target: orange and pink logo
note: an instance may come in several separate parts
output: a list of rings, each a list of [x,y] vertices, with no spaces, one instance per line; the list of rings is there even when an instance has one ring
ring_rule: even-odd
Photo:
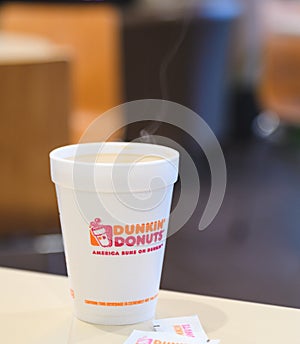
[[[99,246],[104,248],[119,247],[129,247],[147,245],[160,242],[163,240],[164,236],[166,219],[162,219],[144,223],[111,225],[103,224],[100,218],[96,218],[90,222],[89,228],[90,234],[90,242],[92,246]]]

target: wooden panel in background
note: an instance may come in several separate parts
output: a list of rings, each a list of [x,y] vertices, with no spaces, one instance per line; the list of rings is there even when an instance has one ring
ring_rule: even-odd
[[[71,135],[71,142],[77,142],[85,129],[99,115],[122,102],[122,87],[121,54],[120,34],[121,16],[118,8],[110,4],[63,4],[7,3],[0,7],[0,16],[1,28],[6,31],[13,32],[31,34],[46,38],[55,43],[67,48],[72,55],[72,91],[74,102],[74,108],[70,119]],[[116,133],[111,139],[119,139],[123,133]],[[98,134],[99,140],[104,140],[100,130]],[[104,123],[108,128],[114,124]],[[122,123],[122,115],[119,122]]]
[[[49,151],[58,146],[68,143],[68,117],[70,110],[69,71],[69,63],[65,60],[58,61],[0,64],[0,116],[1,120],[0,135],[0,154],[1,158],[0,179],[0,234],[15,234],[22,233],[27,234],[52,232],[54,228],[58,229],[58,220],[54,188],[50,180],[49,169]]]

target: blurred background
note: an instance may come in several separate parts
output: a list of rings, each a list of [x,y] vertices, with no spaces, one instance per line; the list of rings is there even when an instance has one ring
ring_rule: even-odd
[[[205,232],[198,232],[197,227],[209,195],[210,185],[209,167],[201,150],[187,133],[162,124],[157,133],[177,140],[188,150],[198,168],[201,182],[201,194],[195,213],[182,229],[168,239],[161,288],[300,308],[300,129],[300,0],[163,0],[120,0],[113,1],[0,1],[0,112],[1,120],[0,151],[1,157],[0,180],[0,266],[19,268],[58,274],[66,274],[62,241],[56,205],[54,187],[50,181],[48,155],[49,151],[59,146],[77,142],[87,127],[99,114],[126,101],[147,98],[162,98],[183,104],[200,114],[213,130],[222,145],[228,169],[227,191],[220,212]],[[131,140],[138,137],[147,123],[137,123],[114,133],[110,140]],[[96,134],[99,141],[115,124],[108,120]],[[178,199],[181,187],[176,185],[174,199]],[[123,126],[121,113],[117,125]]]

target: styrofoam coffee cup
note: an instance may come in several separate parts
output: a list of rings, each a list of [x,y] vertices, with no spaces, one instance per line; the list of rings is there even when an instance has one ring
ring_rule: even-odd
[[[80,319],[91,323],[113,325],[129,324],[148,320],[154,316],[160,282],[173,187],[178,175],[179,153],[173,149],[159,145],[136,143],[105,142],[107,143],[90,143],[66,146],[56,149],[50,153],[51,176],[56,188],[71,294],[74,300],[75,315]]]

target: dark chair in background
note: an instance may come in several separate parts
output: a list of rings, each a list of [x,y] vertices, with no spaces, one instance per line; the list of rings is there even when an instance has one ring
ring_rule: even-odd
[[[204,5],[200,3],[193,8],[188,6],[185,10],[177,10],[175,6],[162,12],[142,7],[129,7],[124,12],[123,37],[125,97],[127,101],[138,99],[161,98],[173,101],[191,108],[204,119],[220,139],[228,138],[232,124],[232,119],[229,113],[230,57],[230,49],[233,37],[234,23],[239,13],[238,9],[234,4],[229,2],[221,8],[211,5],[205,0]],[[144,124],[134,126],[127,134],[130,139],[137,137]]]

